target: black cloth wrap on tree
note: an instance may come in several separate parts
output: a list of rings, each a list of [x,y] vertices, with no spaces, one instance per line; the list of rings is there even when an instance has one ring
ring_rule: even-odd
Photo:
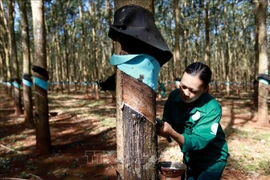
[[[115,91],[116,89],[116,73],[113,74],[104,81],[100,81],[99,84],[101,88],[101,91],[107,91],[105,90]]]
[[[45,77],[46,82],[49,78],[49,75],[47,70],[41,67],[37,66],[33,66],[32,69],[35,73],[37,73],[43,77],[44,79]]]
[[[23,75],[23,79],[24,79],[32,83],[33,82],[30,74],[24,73]]]
[[[170,52],[168,51],[162,51],[142,41],[130,36],[123,34],[119,34],[118,36],[118,40],[121,45],[122,49],[130,54],[145,54],[149,55],[153,57],[159,62],[160,66],[161,66],[167,62],[172,57]]]
[[[152,13],[148,10],[140,6],[134,5],[127,5],[120,8],[115,12],[114,17],[114,23],[110,27],[109,31],[108,36],[115,41],[119,41],[123,50],[124,50],[130,54],[147,54],[157,59],[161,66],[172,58],[172,54],[160,32],[155,23],[154,17]]]
[[[258,82],[261,78],[261,80],[264,80],[268,82],[269,85],[270,83],[270,77],[266,74],[259,74],[257,78]]]
[[[18,78],[11,78],[10,81],[11,82],[15,81],[16,82],[19,84],[21,84],[22,81]]]

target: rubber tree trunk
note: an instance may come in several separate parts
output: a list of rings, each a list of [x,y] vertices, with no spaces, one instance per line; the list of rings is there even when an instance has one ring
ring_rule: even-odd
[[[21,43],[23,64],[23,91],[24,117],[24,123],[28,126],[32,127],[34,124],[33,125],[33,120],[32,91],[32,83],[30,67],[30,48],[29,35],[28,24],[26,4],[28,2],[21,0],[18,1],[19,7],[21,19]]]
[[[8,82],[7,83],[7,92],[9,97],[12,98],[13,97],[12,94],[12,86],[10,81]]]
[[[269,76],[268,69],[269,65],[267,51],[267,25],[266,27],[268,1],[267,0],[263,0],[261,1],[256,1],[255,4],[255,11],[256,33],[256,41],[255,45],[256,51],[256,59],[258,63],[259,61],[259,67],[258,71],[259,75],[265,74],[269,79]],[[269,82],[264,82],[266,81],[260,78],[259,77],[258,102],[258,124],[261,126],[269,125],[268,106],[268,90]]]
[[[157,143],[155,127],[156,103],[156,93],[148,86],[136,79],[127,75],[121,71],[117,69],[117,85],[116,83],[117,91],[116,95],[117,107],[117,147],[118,171],[122,179],[151,179],[153,180],[157,178],[156,162],[157,158]]]
[[[26,125],[32,126],[33,124],[33,107],[32,94],[32,90],[31,85],[27,85],[26,82],[23,86],[23,90],[24,104],[24,113],[25,117],[24,122]],[[29,82],[29,84],[31,83],[33,82]]]
[[[39,154],[49,154],[50,152],[51,147],[50,132],[49,124],[48,109],[48,100],[47,95],[48,97],[47,91],[45,90],[41,87],[35,81],[35,87],[34,85],[35,91],[35,113],[36,133],[36,149]],[[43,81],[47,81],[47,79],[36,72],[34,75],[37,76],[34,78],[38,78]]]
[[[21,99],[20,84],[20,82],[16,80],[13,80],[12,84],[13,86],[14,103],[15,105],[15,115],[19,115],[23,114]]]
[[[37,1],[35,0],[31,0],[32,11],[33,15],[33,26],[35,50],[35,60],[34,65],[32,69],[34,72],[34,78],[35,100],[35,112],[36,134],[36,147],[37,153],[42,154],[49,154],[51,149],[50,130],[49,126],[48,109],[48,82],[47,84],[48,78],[48,72],[46,69],[47,66],[46,61],[46,36],[45,32],[44,13],[44,0]]]
[[[8,2],[7,7],[9,16],[8,17],[8,26],[9,30],[8,37],[9,50],[10,60],[10,68],[12,80],[14,98],[15,110],[15,115],[19,115],[23,113],[22,109],[21,98],[20,88],[19,71],[19,67],[17,53],[17,49],[15,36],[14,25],[14,19],[15,1],[13,0],[9,1]]]
[[[148,180],[153,180],[157,179],[157,170],[156,166],[157,162],[157,138],[155,125],[156,113],[156,93],[152,88],[142,82],[143,80],[134,78],[126,74],[117,68],[116,73],[116,97],[117,119],[117,169],[118,179],[126,180],[127,179],[135,180],[139,179]],[[138,0],[132,1],[116,0],[115,3],[115,10],[127,4],[133,4],[141,6],[151,11],[153,10],[153,0]],[[116,42],[116,54],[120,54],[122,48],[120,44]]]

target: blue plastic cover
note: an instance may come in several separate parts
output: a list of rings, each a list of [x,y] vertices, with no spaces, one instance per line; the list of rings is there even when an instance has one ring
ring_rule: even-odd
[[[17,88],[20,89],[20,84],[19,84],[16,82],[12,82],[12,85]]]
[[[113,54],[111,58],[110,57],[110,62],[112,65],[116,65],[120,70],[129,75],[137,79],[140,79],[144,83],[150,87],[155,91],[157,86],[158,81],[158,77],[160,69],[160,65],[158,61],[154,58],[151,56],[144,54],[121,55],[119,55]]]
[[[34,77],[34,83],[38,86],[47,91],[48,91],[48,86],[49,86],[48,82],[41,79],[37,77]]]
[[[32,87],[32,83],[29,81],[25,79],[23,79],[23,84],[31,88]]]

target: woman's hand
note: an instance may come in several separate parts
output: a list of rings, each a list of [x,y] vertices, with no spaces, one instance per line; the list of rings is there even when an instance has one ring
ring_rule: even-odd
[[[157,127],[157,131],[158,135],[165,137],[170,137],[172,132],[174,131],[170,124],[166,122],[165,123],[164,121],[163,126],[159,126]]]
[[[183,145],[184,143],[184,136],[180,134],[173,129],[169,123],[165,122],[164,121],[163,126],[157,126],[157,134],[164,137],[169,138],[167,137],[172,137],[179,145]]]

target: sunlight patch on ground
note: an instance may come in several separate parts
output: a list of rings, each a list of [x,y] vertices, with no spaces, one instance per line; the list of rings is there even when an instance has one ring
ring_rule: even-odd
[[[245,129],[233,128],[230,133],[228,140],[228,144],[231,155],[228,162],[233,166],[241,168],[246,171],[254,173],[270,173],[270,132],[266,130],[260,130],[260,131],[252,129],[246,128]]]
[[[162,150],[159,157],[159,161],[167,161],[178,162],[182,162],[183,157],[183,153],[182,153],[180,148],[178,144],[176,142],[172,142],[173,144],[168,146],[164,149],[162,149]]]

